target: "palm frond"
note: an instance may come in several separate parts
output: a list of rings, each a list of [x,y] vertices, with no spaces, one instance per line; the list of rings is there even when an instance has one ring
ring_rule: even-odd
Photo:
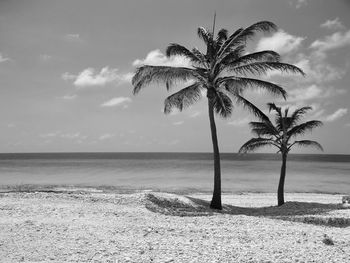
[[[152,83],[168,83],[167,86],[169,88],[174,81],[181,81],[196,80],[201,78],[195,70],[193,69],[182,67],[157,66],[152,66],[146,65],[137,69],[135,74],[132,79],[132,85],[134,86],[133,93],[136,94],[144,87]]]
[[[305,74],[301,69],[293,65],[287,63],[275,62],[269,62],[265,61],[263,62],[254,62],[252,63],[239,66],[232,66],[228,65],[225,69],[229,71],[232,71],[242,75],[253,74],[261,75],[266,74],[270,71],[276,70],[281,72],[290,73],[300,74],[304,76]]]
[[[226,65],[230,65],[231,67],[235,66],[244,65],[249,63],[258,62],[279,62],[280,60],[280,56],[277,52],[269,50],[265,50],[265,51],[256,52],[245,55],[235,59],[233,58],[225,58],[230,55],[225,56],[222,60]]]
[[[300,146],[303,147],[313,147],[319,150],[323,151],[323,148],[318,142],[310,140],[302,140],[298,141],[295,141],[290,147],[294,145]]]
[[[260,21],[244,29],[239,32],[237,30],[234,34],[236,35],[231,35],[228,39],[224,44],[222,49],[219,50],[219,56],[220,56],[226,52],[226,50],[237,45],[244,43],[249,39],[253,37],[257,32],[267,32],[272,31],[277,29],[276,25],[274,23],[267,21]]]
[[[294,126],[301,118],[304,114],[313,109],[311,108],[313,107],[307,106],[306,107],[302,107],[295,110],[292,114],[290,118],[291,118],[290,123],[290,127]]]
[[[174,56],[182,56],[188,58],[191,62],[200,64],[201,62],[202,64],[201,58],[198,57],[192,52],[185,47],[181,45],[174,43],[173,43],[169,45],[166,50],[166,55],[167,57]]]
[[[253,138],[243,144],[239,150],[239,153],[245,153],[252,152],[260,148],[268,146],[274,146],[278,148],[280,147],[270,138]]]
[[[216,40],[215,42],[217,43],[217,47],[220,48],[225,41],[227,40],[228,36],[228,30],[224,29],[220,29],[217,35]]]
[[[207,29],[203,27],[199,27],[197,31],[197,33],[200,39],[202,39],[207,46],[211,44],[212,42],[213,37],[211,32]]]
[[[263,136],[272,136],[277,138],[279,135],[279,133],[273,125],[270,120],[269,121],[255,122],[250,122],[249,125],[251,128],[253,133],[260,137]]]
[[[229,45],[233,40],[234,39],[245,29],[242,28],[240,28],[237,30],[228,37],[227,40],[223,43],[218,52],[218,55],[221,56],[222,56],[223,52],[227,50]]]
[[[289,138],[305,134],[305,133],[313,130],[314,128],[322,126],[324,124],[320,121],[316,120],[311,120],[313,121],[308,121],[295,126],[288,131],[287,133],[287,137]]]
[[[231,116],[233,108],[233,104],[232,101],[229,96],[227,96],[224,92],[217,90],[215,91],[214,102],[214,107],[215,113],[224,118]]]
[[[192,48],[192,50],[191,50],[194,55],[199,59],[200,59],[201,62],[203,66],[208,67],[208,62],[205,55],[196,48]]]
[[[286,98],[287,94],[285,90],[280,86],[276,84],[258,79],[250,78],[239,77],[235,77],[229,76],[231,77],[226,77],[218,78],[216,81],[217,86],[224,85],[228,87],[241,87],[242,92],[246,87],[257,88],[263,89],[274,95],[282,95],[284,99]]]
[[[171,112],[173,108],[177,108],[181,111],[185,108],[189,107],[190,106],[202,98],[201,89],[201,84],[197,82],[193,84],[167,97],[164,103],[164,113],[167,114]]]
[[[255,105],[245,98],[238,94],[229,93],[236,99],[236,102],[241,105],[246,109],[247,109],[261,120],[269,122],[270,121],[268,117],[257,107]]]

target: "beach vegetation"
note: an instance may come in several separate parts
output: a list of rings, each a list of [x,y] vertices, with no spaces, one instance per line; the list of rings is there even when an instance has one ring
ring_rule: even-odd
[[[254,121],[249,123],[252,133],[257,136],[247,141],[239,150],[240,153],[252,152],[260,148],[268,146],[276,147],[282,158],[282,163],[277,193],[278,206],[284,205],[284,189],[286,173],[286,168],[287,156],[291,149],[296,146],[303,147],[313,147],[319,150],[323,150],[322,146],[317,141],[311,140],[295,140],[296,137],[303,135],[322,125],[322,122],[318,120],[313,120],[300,123],[301,118],[313,108],[308,106],[299,108],[289,114],[289,108],[285,108],[284,110],[273,103],[267,103],[270,112],[275,111],[275,122],[271,121],[268,116],[257,108],[255,110],[261,112],[256,116],[259,116],[259,121]]]
[[[215,115],[224,118],[230,117],[235,103],[254,110],[253,104],[243,96],[244,91],[250,88],[259,88],[279,96],[286,97],[286,91],[279,85],[261,79],[258,77],[271,71],[275,71],[304,74],[302,70],[293,65],[281,62],[279,53],[269,50],[247,53],[246,49],[247,41],[260,32],[268,32],[276,30],[276,25],[268,21],[261,21],[245,28],[240,28],[232,33],[225,29],[220,29],[215,36],[215,17],[212,31],[203,27],[199,27],[197,32],[198,36],[204,43],[204,52],[196,48],[189,49],[179,44],[174,43],[169,45],[166,50],[166,57],[181,56],[187,59],[191,64],[187,67],[164,66],[154,65],[143,65],[137,68],[132,80],[134,94],[138,93],[143,88],[151,84],[163,84],[169,92],[181,84],[185,87],[174,93],[165,99],[164,112],[169,114],[174,108],[181,111],[199,101],[204,95],[207,99],[208,112],[213,150],[214,168],[214,188],[210,208],[222,210],[221,193],[221,178],[220,155],[215,119]]]

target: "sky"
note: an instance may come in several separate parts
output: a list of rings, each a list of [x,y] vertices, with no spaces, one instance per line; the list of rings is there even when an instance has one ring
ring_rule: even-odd
[[[350,0],[247,0],[243,1],[233,0],[176,0],[124,0],[59,0],[0,0],[0,152],[212,152],[206,97],[192,107],[166,116],[162,111],[165,99],[169,94],[163,85],[152,85],[147,87],[136,96],[132,94],[131,78],[137,66],[144,64],[159,65],[182,65],[188,63],[181,58],[166,58],[164,54],[168,43],[178,43],[189,48],[205,49],[196,32],[199,26],[211,28],[215,11],[217,15],[216,29],[225,28],[232,32],[241,27],[245,27],[262,20],[272,21],[279,27],[278,31],[268,34],[259,34],[247,44],[247,52],[268,49],[281,53],[283,62],[295,64],[305,71],[306,77],[291,75],[280,75],[274,72],[263,78],[281,84],[289,94],[287,101],[256,90],[248,92],[244,95],[266,112],[266,103],[271,102],[293,109],[309,105],[314,108],[303,120],[319,119],[325,124],[302,138],[316,140],[322,144],[326,154],[350,154]],[[252,137],[247,123],[256,118],[236,104],[232,117],[228,119],[217,118],[217,122],[220,150],[224,152],[237,152],[241,145]],[[294,153],[318,153],[311,149],[294,149]],[[267,148],[263,152],[275,152]]]

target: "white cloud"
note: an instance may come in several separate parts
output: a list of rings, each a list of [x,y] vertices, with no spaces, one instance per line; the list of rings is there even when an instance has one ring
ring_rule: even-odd
[[[295,7],[298,9],[302,7],[302,6],[306,6],[307,4],[307,0],[296,0]]]
[[[346,93],[346,89],[335,88],[330,86],[326,87],[322,87],[314,84],[311,85],[306,87],[302,87],[294,89],[288,91],[288,96],[287,100],[290,102],[301,102],[309,100],[324,98],[328,98]]]
[[[51,59],[53,57],[47,54],[40,54],[39,57],[40,60],[44,62],[45,62]]]
[[[347,114],[348,110],[347,108],[341,108],[337,110],[334,113],[329,115],[324,118],[325,121],[328,122],[332,122],[339,119],[345,115]]]
[[[337,68],[327,63],[323,56],[319,57],[318,58],[316,54],[312,54],[310,58],[307,58],[303,55],[300,60],[295,63],[295,65],[303,70],[306,74],[305,78],[300,79],[301,81],[310,82],[317,82],[315,83],[327,82],[335,80],[342,78],[346,71],[342,69]]]
[[[192,113],[188,116],[191,118],[195,118],[201,115],[201,112],[199,111],[197,111]]]
[[[71,34],[67,34],[63,37],[67,40],[70,41],[77,41],[81,40],[80,35],[76,33],[69,33]]]
[[[350,30],[346,32],[335,32],[334,34],[326,36],[324,39],[320,40],[318,39],[313,42],[310,46],[310,48],[314,49],[319,52],[323,53],[326,51],[334,49],[341,48],[345,46],[350,46]]]
[[[324,23],[320,25],[323,28],[331,29],[335,30],[339,29],[343,29],[345,28],[344,26],[339,19],[339,17],[336,18],[332,20],[328,20]]]
[[[110,69],[107,67],[103,67],[99,73],[95,73],[95,70],[92,68],[88,68],[82,71],[76,78],[74,82],[74,85],[79,87],[90,86],[103,86],[118,79],[117,69]]]
[[[84,135],[79,132],[73,132],[63,133],[60,131],[56,131],[47,133],[43,134],[38,135],[42,138],[48,139],[49,138],[61,138],[66,139],[77,140],[81,141],[86,139],[89,137],[86,135]]]
[[[108,66],[101,68],[100,73],[93,68],[89,68],[85,69],[76,75],[66,72],[62,74],[62,79],[67,80],[65,81],[73,80],[73,84],[78,87],[83,88],[81,87],[98,86],[104,86],[108,84],[116,81],[125,82],[130,82],[133,74],[131,73],[122,74],[118,74],[118,69],[109,68]]]
[[[127,103],[130,103],[132,101],[131,98],[127,97],[115,97],[117,98],[113,98],[107,101],[100,105],[103,107],[107,107],[120,106],[127,107]]]
[[[54,131],[56,132],[51,132],[43,134],[38,135],[43,138],[49,138],[56,137],[61,133],[58,131]]]
[[[72,100],[78,97],[77,96],[76,94],[71,94],[73,95],[66,94],[68,95],[64,95],[62,98],[62,99],[67,100]]]
[[[0,63],[5,62],[11,60],[8,58],[3,56],[3,55],[0,51]]]
[[[176,126],[181,125],[185,122],[183,121],[179,121],[171,123]]]
[[[252,119],[248,117],[244,117],[246,118],[242,118],[235,120],[231,121],[227,123],[228,125],[239,126],[239,127],[247,125]]]
[[[102,134],[99,138],[99,140],[107,140],[112,138],[115,137],[115,134],[105,133],[106,134]]]
[[[147,54],[147,55],[145,59],[137,59],[133,62],[133,66],[149,65],[158,66],[165,66],[184,67],[191,67],[191,64],[189,60],[181,56],[173,56],[169,58],[162,53],[159,49],[151,51]]]
[[[292,102],[297,101],[303,101],[313,99],[320,97],[322,93],[322,89],[316,85],[311,85],[311,86],[303,88],[300,88],[294,89],[288,92],[288,101]]]
[[[258,51],[265,50],[273,50],[281,54],[287,54],[298,49],[305,38],[301,37],[294,36],[282,30],[279,30],[279,31],[268,37],[264,37],[259,40],[256,50]]]

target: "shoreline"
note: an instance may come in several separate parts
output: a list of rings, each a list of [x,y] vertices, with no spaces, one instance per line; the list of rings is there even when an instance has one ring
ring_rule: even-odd
[[[129,194],[143,192],[163,192],[182,195],[188,195],[199,194],[208,195],[212,194],[212,190],[208,190],[189,188],[190,189],[168,188],[137,187],[120,186],[122,187],[115,186],[103,185],[95,185],[75,184],[71,185],[63,184],[13,184],[9,185],[0,185],[0,193],[27,192],[27,193],[36,192],[59,193],[77,193],[81,192],[92,193],[106,193],[125,194]],[[274,194],[277,192],[265,191],[231,191],[225,189],[221,190],[223,195],[233,195],[256,194]],[[286,194],[315,194],[338,195],[349,195],[349,193],[338,192],[316,191],[285,191]]]

